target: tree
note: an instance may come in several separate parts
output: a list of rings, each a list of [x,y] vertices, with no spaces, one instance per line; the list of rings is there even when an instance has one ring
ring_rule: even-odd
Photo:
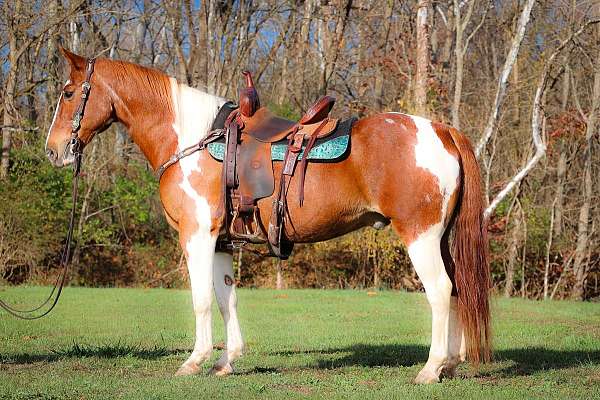
[[[416,70],[415,81],[414,100],[417,113],[423,115],[427,113],[427,99],[430,57],[429,30],[428,24],[431,6],[431,0],[418,0],[416,18]]]

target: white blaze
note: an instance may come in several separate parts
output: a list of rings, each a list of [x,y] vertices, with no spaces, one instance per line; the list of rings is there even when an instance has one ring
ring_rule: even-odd
[[[58,114],[61,103],[61,102],[63,95],[64,89],[67,85],[71,83],[71,81],[67,80],[64,85],[58,100],[50,127],[47,136],[45,144],[45,149],[47,149],[48,141],[51,133]]]

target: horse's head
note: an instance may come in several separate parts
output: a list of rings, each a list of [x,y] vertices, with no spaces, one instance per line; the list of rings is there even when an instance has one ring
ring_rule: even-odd
[[[107,128],[113,120],[114,109],[112,100],[107,86],[102,84],[98,71],[98,62],[95,66],[90,78],[90,90],[84,110],[83,116],[75,133],[73,131],[73,123],[74,115],[82,102],[83,85],[88,71],[88,60],[61,48],[62,53],[68,62],[70,69],[69,78],[63,88],[56,106],[54,117],[48,133],[46,144],[46,155],[53,164],[60,167],[70,164],[74,161],[74,143],[70,140],[76,135],[82,147],[89,143],[95,134]]]

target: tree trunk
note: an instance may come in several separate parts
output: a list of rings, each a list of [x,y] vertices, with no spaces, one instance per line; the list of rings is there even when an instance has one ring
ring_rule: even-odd
[[[544,300],[548,300],[549,288],[549,279],[551,262],[550,261],[550,255],[552,247],[554,227],[554,223],[556,207],[556,198],[552,205],[550,225],[546,249],[545,262],[544,276],[543,291],[543,296]]]
[[[430,60],[429,36],[428,25],[428,20],[431,7],[431,0],[418,0],[416,22],[416,32],[417,36],[416,53],[416,70],[415,83],[414,100],[416,112],[421,115],[427,115],[427,102],[428,76]]]
[[[553,237],[560,237],[562,233],[563,221],[563,212],[565,179],[567,171],[567,153],[568,146],[565,146],[564,139],[560,141],[559,148],[560,153],[557,168],[557,184],[555,200],[555,215]],[[567,109],[568,101],[570,90],[570,70],[568,66],[566,66],[562,81],[561,106],[561,112],[565,113]]]
[[[383,50],[383,54],[387,54],[389,37],[392,21],[392,16],[394,5],[394,0],[386,0],[385,3],[383,26],[384,35],[381,47]],[[384,80],[383,61],[379,70],[376,74],[374,86],[376,107],[377,105],[377,111],[382,111],[384,106]],[[359,58],[363,55],[359,54]],[[359,85],[355,86],[359,88]]]
[[[305,87],[305,78],[307,73],[306,69],[307,65],[307,51],[310,46],[309,38],[311,19],[313,12],[313,6],[314,0],[306,0],[304,4],[304,8],[303,12],[298,53],[300,62],[300,70],[298,82],[299,84],[296,93],[300,92],[300,102],[304,105]]]
[[[511,231],[511,236],[508,254],[508,263],[506,269],[506,274],[504,292],[504,297],[509,297],[513,294],[514,288],[514,278],[516,265],[519,260],[519,250],[523,235],[522,232],[522,221],[523,219],[522,210],[519,202],[517,200],[515,207],[516,207],[513,227]]]
[[[47,53],[47,69],[49,80],[46,86],[46,91],[45,95],[46,99],[46,109],[44,117],[44,125],[49,126],[52,117],[54,113],[54,109],[52,107],[56,105],[58,94],[57,92],[59,84],[57,71],[58,61],[58,28],[49,29],[48,36],[48,40],[46,45]],[[50,18],[53,20],[57,17],[60,9],[59,0],[51,0],[48,4],[48,10]]]
[[[276,265],[276,289],[281,291],[284,287],[283,270],[282,272],[284,260],[277,260],[275,261]]]
[[[504,100],[509,76],[515,63],[526,28],[531,16],[531,12],[536,0],[527,0],[519,19],[518,26],[512,41],[510,50],[507,57],[500,76],[493,106],[490,114],[483,134],[476,148],[475,154],[480,157],[481,153],[494,133],[501,106]]]
[[[10,163],[10,153],[12,145],[12,134],[15,123],[15,114],[16,110],[14,105],[18,73],[18,63],[13,56],[14,53],[12,45],[9,56],[9,70],[5,88],[4,99],[3,127],[5,127],[2,131],[2,144],[0,168],[0,180],[8,178]]]
[[[592,198],[593,185],[592,180],[592,173],[593,139],[597,132],[598,113],[600,112],[600,52],[598,52],[595,61],[595,65],[594,80],[591,109],[587,117],[586,138],[586,146],[584,152],[584,172],[583,195],[583,203],[579,213],[577,236],[577,242],[574,259],[573,270],[575,277],[575,283],[572,292],[572,298],[584,300],[585,296],[585,282],[587,277],[588,267],[586,260],[586,255],[589,244],[589,221]],[[600,24],[596,25],[596,38],[600,38]]]
[[[567,158],[565,146],[561,144],[560,149],[560,154],[557,169],[557,182],[556,195],[555,216],[553,230],[554,228],[554,233],[553,233],[555,237],[560,237],[562,233],[562,227],[564,196],[565,182],[565,178],[567,170]]]

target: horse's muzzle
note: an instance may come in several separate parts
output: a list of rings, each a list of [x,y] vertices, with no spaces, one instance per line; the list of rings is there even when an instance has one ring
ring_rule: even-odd
[[[59,156],[59,154],[54,150],[50,149],[46,149],[46,155],[51,164],[56,167],[62,167],[67,166],[73,163],[75,158],[73,153],[68,148],[71,146],[67,145],[67,151],[65,151],[63,156]]]
[[[46,155],[49,160],[52,164],[55,164],[58,158],[58,154],[53,150],[51,149],[46,149]]]

